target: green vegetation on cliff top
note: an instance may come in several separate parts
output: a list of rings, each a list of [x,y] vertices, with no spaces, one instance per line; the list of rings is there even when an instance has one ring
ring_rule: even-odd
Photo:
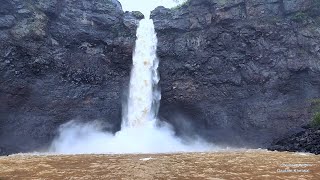
[[[178,4],[177,6],[170,8],[174,10],[177,9],[178,9],[184,6],[189,4],[191,0],[188,0],[184,2],[180,4]]]

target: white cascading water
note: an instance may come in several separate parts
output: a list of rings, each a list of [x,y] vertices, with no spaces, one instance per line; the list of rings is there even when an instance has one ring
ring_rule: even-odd
[[[133,60],[133,65],[131,75],[129,90],[129,95],[127,105],[127,114],[123,117],[123,121],[122,128],[133,128],[139,126],[145,125],[147,123],[151,123],[156,121],[156,116],[158,109],[159,102],[161,98],[160,90],[159,92],[157,86],[159,81],[159,77],[157,69],[159,62],[157,56],[156,57],[157,39],[152,19],[144,19],[140,21],[139,26],[137,30],[137,35],[136,46],[134,51]]]

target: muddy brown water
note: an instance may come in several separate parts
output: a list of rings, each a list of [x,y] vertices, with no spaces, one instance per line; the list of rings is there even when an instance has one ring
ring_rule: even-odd
[[[187,179],[193,180],[202,179],[214,180],[223,179],[244,179],[248,180],[265,179],[283,179],[285,180],[308,179],[320,180],[320,156],[311,154],[299,153],[277,152],[273,152],[261,150],[248,150],[246,151],[200,153],[153,154],[107,155],[16,155],[5,157],[0,157],[0,180],[13,179],[20,179],[24,180],[33,179],[49,180],[54,179],[60,180],[65,179],[104,179],[108,180],[115,179]]]

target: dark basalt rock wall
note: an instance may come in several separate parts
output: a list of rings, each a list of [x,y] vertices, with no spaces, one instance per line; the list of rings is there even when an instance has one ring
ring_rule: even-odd
[[[311,113],[311,101],[320,97],[320,39],[319,0],[191,0],[180,8],[171,10],[159,7],[152,13],[159,39],[158,54],[161,60],[160,64],[162,97],[160,112],[161,118],[173,124],[178,133],[184,135],[200,135],[212,142],[256,147],[267,146],[273,140],[300,130],[302,125],[309,123]],[[116,131],[120,129],[121,111],[121,96],[128,82],[138,19],[142,18],[141,12],[124,13],[116,0],[37,0],[33,1],[14,0],[0,0],[0,155],[34,150],[46,146],[54,137],[58,126],[70,120],[88,121],[99,120],[105,123],[105,131]]]
[[[320,128],[318,127],[305,126],[301,131],[294,134],[288,137],[286,137],[282,139],[278,139],[274,141],[270,147],[268,147],[269,150],[286,151],[290,151],[295,152],[299,151],[300,152],[308,152],[316,154],[320,154]]]
[[[312,100],[320,97],[320,22],[319,18],[320,2],[316,0],[222,0],[191,0],[180,8],[170,9],[159,7],[153,11],[151,16],[154,21],[159,40],[158,47],[158,55],[160,59],[160,65],[162,96],[160,114],[163,119],[174,124],[177,130],[182,134],[188,130],[200,135],[211,141],[222,144],[231,144],[243,146],[260,147],[268,146],[274,139],[300,130],[302,126],[309,123],[312,114],[310,108]]]
[[[59,125],[73,119],[88,121],[93,120],[100,120],[107,123],[106,130],[115,131],[119,129],[121,117],[121,95],[124,87],[128,81],[131,63],[131,58],[135,40],[135,33],[138,21],[133,14],[123,12],[120,3],[115,0],[99,0],[95,1],[85,0],[38,0],[34,1],[24,0],[0,0],[0,154],[34,150],[48,144],[54,136]]]

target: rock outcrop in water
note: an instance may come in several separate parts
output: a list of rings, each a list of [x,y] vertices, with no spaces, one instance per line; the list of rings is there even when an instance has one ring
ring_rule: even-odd
[[[82,0],[38,0],[34,1],[16,0],[2,0],[0,7],[0,147],[0,154],[34,150],[50,142],[56,132],[58,126],[72,119],[85,120],[100,120],[107,123],[106,130],[115,131],[120,128],[121,118],[121,94],[128,81],[138,19],[144,18],[140,13],[124,13],[120,3],[115,0],[100,0],[96,1]]]
[[[270,150],[285,151],[298,152],[296,151],[303,152],[308,152],[316,154],[320,154],[320,127],[317,127],[305,126],[301,131],[292,135],[288,137],[283,138],[279,140],[275,140],[272,144],[272,145],[267,148]]]
[[[252,0],[190,0],[180,8],[170,9],[159,7],[153,11],[151,16],[154,20],[159,41],[158,46],[158,53],[160,60],[160,67],[162,95],[160,114],[164,119],[172,123],[177,127],[188,124],[177,129],[182,133],[191,127],[195,132],[212,141],[229,144],[256,146],[266,146],[274,139],[300,130],[303,125],[308,124],[311,119],[311,101],[320,97],[320,10],[320,0],[274,0],[270,1]],[[182,113],[185,117],[180,119]]]

